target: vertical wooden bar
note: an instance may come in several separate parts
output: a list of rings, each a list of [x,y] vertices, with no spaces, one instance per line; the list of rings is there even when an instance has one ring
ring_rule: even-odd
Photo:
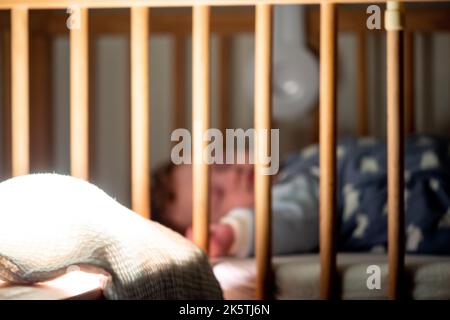
[[[2,105],[3,109],[2,120],[3,140],[2,161],[3,165],[1,178],[4,179],[11,177],[12,173],[12,139],[11,135],[12,131],[11,124],[12,119],[11,110],[11,37],[9,31],[3,30],[2,37],[2,64],[3,68],[2,73]]]
[[[79,23],[75,23],[70,32],[70,147],[71,175],[85,180],[89,180],[89,93],[88,95],[89,81],[88,22],[88,8],[79,8]]]
[[[272,89],[271,84],[272,70],[272,31],[273,9],[271,5],[264,4],[256,5],[255,28],[255,108],[254,113],[255,139],[255,220],[255,254],[257,267],[256,296],[257,299],[266,299],[271,297],[272,293],[271,244],[271,180],[269,175],[264,175],[263,170],[267,169],[259,157],[259,150],[269,150],[270,142]],[[258,134],[264,131],[268,132],[265,139]]]
[[[321,89],[320,96],[320,258],[321,262],[320,295],[322,299],[329,299],[333,297],[335,288],[336,270],[336,189],[337,184],[336,177],[336,11],[335,4],[331,3],[322,3],[320,11],[320,84]]]
[[[12,108],[11,112],[12,116],[12,176],[28,174],[29,170],[29,69],[28,8],[18,7],[11,10],[11,46],[12,70],[11,74],[12,78],[12,97],[11,95]]]
[[[131,114],[131,175],[132,209],[143,216],[149,218],[150,216],[150,181],[149,140],[149,61],[149,8],[145,7],[132,7],[131,10]]]
[[[368,115],[367,92],[367,53],[366,36],[363,30],[357,33],[357,70],[356,68],[357,76],[356,78],[357,82],[357,88],[356,92],[357,96],[357,134],[360,136],[365,136],[369,134]]]
[[[404,32],[404,82],[405,116],[405,134],[412,134],[415,130],[415,99],[414,80],[415,76],[414,65],[415,58],[414,51],[414,35],[412,31]]]
[[[402,6],[399,2],[391,1],[387,3],[387,9],[385,15],[385,27],[387,31],[387,144],[388,198],[388,256],[389,270],[388,268],[389,283],[388,294],[390,299],[400,298],[404,261],[404,194],[403,177],[404,167],[403,148],[404,144],[403,137],[403,109],[404,105],[403,60],[403,55]]]
[[[206,141],[202,141],[203,133],[210,127],[210,86],[209,82],[210,70],[210,6],[196,5],[193,9],[192,53],[192,63],[193,77],[192,82],[193,88],[192,101],[193,155],[193,219],[193,234],[195,243],[207,252],[209,248],[209,182],[209,169],[207,165],[203,160],[203,151],[206,146]]]
[[[52,136],[52,116],[53,110],[52,106],[51,83],[51,72],[52,68],[51,63],[51,40],[50,36],[41,32],[33,33],[30,40],[31,50],[30,61],[31,75],[30,88],[31,105],[30,114],[30,129],[31,133],[30,137],[31,141],[30,146],[31,155],[30,160],[31,171],[38,172],[45,172],[52,169]]]
[[[179,34],[174,36],[174,48],[173,52],[174,56],[173,71],[173,79],[175,90],[174,102],[173,117],[173,129],[181,128],[185,128],[185,111],[186,107],[185,103],[186,93],[185,95],[186,85],[186,70],[185,61],[186,57],[185,52],[185,38],[183,34]]]
[[[231,105],[231,89],[230,91],[231,83],[231,47],[232,39],[227,35],[219,35],[218,40],[218,106],[219,128],[224,134],[227,127],[228,128],[232,110]]]

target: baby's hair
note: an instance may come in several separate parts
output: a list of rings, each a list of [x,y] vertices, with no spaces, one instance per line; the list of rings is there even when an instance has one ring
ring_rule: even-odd
[[[152,220],[160,223],[178,232],[182,232],[172,221],[167,210],[169,204],[175,200],[175,194],[173,188],[172,177],[175,167],[173,163],[169,161],[156,169],[152,174],[151,189],[151,216]]]

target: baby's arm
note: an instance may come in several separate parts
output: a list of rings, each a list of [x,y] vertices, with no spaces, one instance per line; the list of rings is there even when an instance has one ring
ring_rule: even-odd
[[[221,223],[219,224],[213,224],[210,226],[209,253],[209,257],[220,257],[229,255],[230,248],[233,244],[235,237],[234,230],[229,224]],[[193,241],[192,228],[189,228],[186,233],[186,237]]]
[[[299,176],[288,182],[274,186],[273,191],[272,235],[273,239],[272,253],[276,255],[306,252],[313,250],[318,247],[318,206],[317,183],[316,181],[306,176]],[[250,256],[254,254],[254,213],[252,209],[242,208],[238,208],[230,211],[230,213],[221,220],[221,223],[230,225],[233,231],[234,239],[228,254],[233,256],[244,257]]]

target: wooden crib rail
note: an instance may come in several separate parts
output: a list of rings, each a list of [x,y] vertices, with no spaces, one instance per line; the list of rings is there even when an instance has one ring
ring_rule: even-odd
[[[29,171],[29,75],[29,56],[28,49],[29,45],[28,34],[28,10],[24,8],[14,8],[11,12],[11,75],[12,77],[11,82],[12,126],[12,175],[19,175],[27,174]]]
[[[403,154],[404,150],[403,127],[404,91],[403,75],[404,77],[403,64],[403,5],[392,1],[387,3],[387,8],[385,18],[385,28],[387,31],[387,149],[388,191],[388,234],[389,298],[394,299],[401,296],[402,284],[401,278],[403,274],[405,249],[404,248],[404,159]]]
[[[268,132],[271,128],[271,115],[272,93],[271,85],[272,65],[272,6],[263,4],[256,6],[255,27],[255,60],[254,125],[256,134],[255,139],[254,153],[256,158],[254,183],[255,187],[255,255],[257,267],[256,286],[256,298],[263,299],[271,298],[273,294],[272,282],[271,257],[272,228],[271,219],[271,180],[269,175],[264,175],[262,170],[266,169],[264,164],[260,161],[259,150],[270,150],[265,147],[271,145],[270,138],[270,134],[266,134],[266,139],[263,140],[259,133],[264,131]]]
[[[254,6],[260,4],[317,4],[324,3],[347,4],[365,4],[384,3],[387,1],[375,0],[287,0],[200,0],[135,0],[80,0],[75,3],[81,7],[98,8],[129,8],[135,6],[160,7],[178,7],[193,6],[201,4],[207,6]],[[0,9],[6,9],[23,6],[30,9],[64,9],[74,5],[74,0],[2,0],[0,3]],[[446,2],[449,0],[396,0],[400,2]]]
[[[89,94],[88,90],[89,86],[89,74],[88,35],[88,9],[82,7],[79,11],[79,21],[75,22],[80,24],[73,27],[70,32],[70,151],[71,173],[74,176],[85,180],[89,180]]]
[[[201,5],[203,6],[193,6],[192,45],[192,101],[193,155],[193,164],[192,168],[193,172],[193,230],[194,240],[196,244],[208,252],[209,237],[209,168],[203,158],[203,152],[204,148],[207,144],[203,139],[204,132],[210,127],[210,93],[209,84],[210,62],[210,7]]]
[[[130,37],[131,59],[131,197],[132,209],[145,217],[150,218],[150,197],[149,195],[150,185],[149,130],[149,61],[149,9],[146,7],[133,7],[131,10],[131,39]]]
[[[330,299],[334,293],[336,269],[336,205],[337,207],[336,194],[337,181],[336,172],[336,11],[335,4],[327,3],[321,5],[320,64],[320,174],[320,250],[321,270],[320,293],[322,299]]]

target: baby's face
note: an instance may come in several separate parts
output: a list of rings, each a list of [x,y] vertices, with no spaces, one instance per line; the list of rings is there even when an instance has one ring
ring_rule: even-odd
[[[210,186],[210,217],[212,223],[216,223],[233,208],[247,208],[253,206],[254,198],[253,193],[254,187],[254,173],[252,165],[243,164],[239,165],[212,165],[210,168],[211,175]],[[174,187],[175,201],[168,207],[168,213],[176,224],[185,229],[192,225],[192,167],[189,165],[177,166],[173,172],[172,181]]]
[[[254,200],[254,173],[252,165],[245,165],[238,164],[234,165],[213,165],[211,169],[210,202],[210,210],[212,222],[217,222],[233,208],[245,208],[252,207]]]

